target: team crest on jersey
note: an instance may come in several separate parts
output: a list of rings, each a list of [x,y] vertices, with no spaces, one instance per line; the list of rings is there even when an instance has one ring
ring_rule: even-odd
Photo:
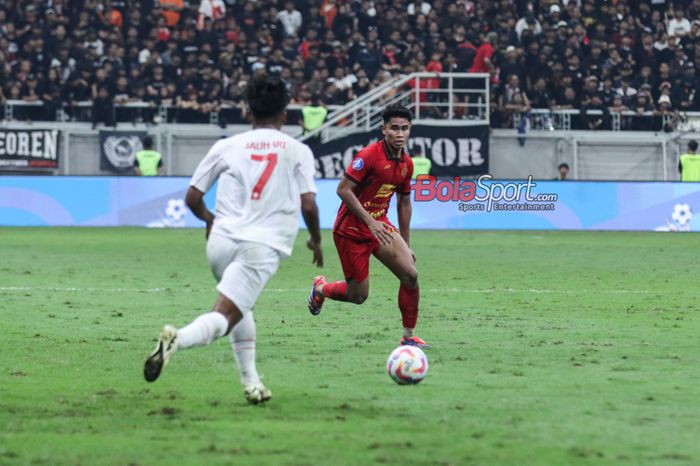
[[[405,177],[407,173],[407,167],[405,166],[401,168],[401,177]]]
[[[360,170],[362,169],[364,165],[364,161],[360,158],[356,158],[352,163],[352,168],[355,170]]]

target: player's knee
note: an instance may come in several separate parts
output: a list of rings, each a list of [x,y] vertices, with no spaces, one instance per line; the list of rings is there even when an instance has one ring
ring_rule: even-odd
[[[403,273],[401,280],[402,284],[411,288],[416,288],[418,285],[418,274],[417,269],[412,268]]]
[[[348,300],[353,303],[356,304],[361,304],[365,302],[368,296],[368,292],[364,291],[354,291],[356,292],[349,293],[348,296]]]

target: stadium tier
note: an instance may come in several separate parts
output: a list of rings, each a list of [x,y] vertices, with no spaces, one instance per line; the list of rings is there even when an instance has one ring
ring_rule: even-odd
[[[522,125],[556,129],[670,130],[700,108],[696,94],[697,72],[700,67],[700,7],[697,2],[653,2],[543,1],[456,1],[413,2],[399,1],[175,1],[16,1],[0,2],[0,118],[24,121],[86,121],[109,125],[119,122],[243,123],[243,89],[256,73],[280,74],[288,84],[296,112],[316,96],[324,106],[341,106],[398,76],[418,72],[481,72],[490,74],[492,128],[517,128]],[[441,88],[445,81],[424,79],[418,87]]]

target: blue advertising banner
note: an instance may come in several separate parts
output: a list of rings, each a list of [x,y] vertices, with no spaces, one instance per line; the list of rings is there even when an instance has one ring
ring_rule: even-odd
[[[700,215],[694,215],[700,208],[700,183],[642,182],[579,182],[535,181],[503,182],[486,178],[475,180],[446,179],[438,180],[429,178],[418,181],[413,187],[413,209],[412,228],[427,229],[635,230],[652,231],[700,231]],[[199,227],[203,224],[186,209],[183,199],[190,179],[182,177],[145,178],[133,177],[54,177],[0,176],[0,226],[98,226]],[[339,200],[335,192],[338,180],[318,180],[318,198],[322,228],[331,228],[339,205]],[[216,194],[214,189],[206,196],[207,203],[213,208]],[[389,218],[396,223],[395,207],[391,206]]]

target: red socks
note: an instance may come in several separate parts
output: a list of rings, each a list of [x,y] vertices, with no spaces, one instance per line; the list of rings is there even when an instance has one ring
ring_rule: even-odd
[[[408,328],[415,328],[418,316],[419,292],[419,288],[411,288],[401,285],[399,289],[398,300],[400,310],[402,315],[403,327]],[[347,301],[347,283],[344,281],[339,281],[328,283],[323,286],[322,291],[324,296],[329,299],[339,301]]]
[[[418,315],[419,293],[419,288],[409,288],[403,285],[401,285],[399,289],[398,300],[403,322],[403,327],[412,329],[416,327]]]
[[[334,282],[325,284],[322,288],[322,292],[325,297],[333,300],[340,301],[347,301],[347,283],[343,281]]]

